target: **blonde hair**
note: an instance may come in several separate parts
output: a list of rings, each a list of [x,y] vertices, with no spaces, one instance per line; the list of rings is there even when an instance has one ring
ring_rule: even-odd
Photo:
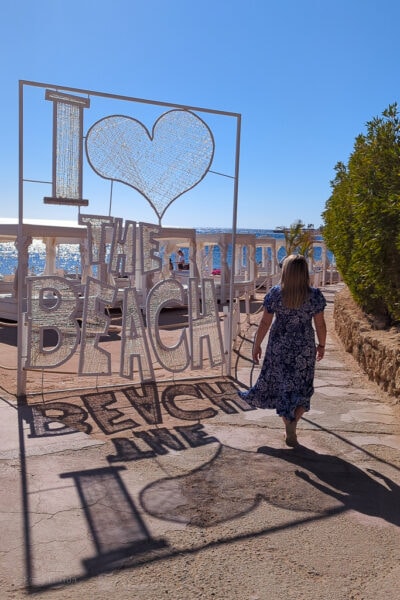
[[[282,269],[281,283],[280,284],[282,292],[282,300],[285,307],[290,308],[299,308],[308,298],[310,291],[310,283],[309,272],[307,262],[303,255],[295,255],[293,254],[286,257],[283,262]]]

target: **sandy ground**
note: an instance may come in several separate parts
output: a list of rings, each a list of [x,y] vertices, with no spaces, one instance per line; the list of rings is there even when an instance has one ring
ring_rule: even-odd
[[[0,501],[1,537],[0,598],[21,599],[30,594],[49,599],[93,599],[254,600],[397,600],[400,575],[400,406],[369,382],[341,347],[332,329],[332,306],[337,286],[325,289],[329,331],[326,357],[317,367],[312,410],[302,419],[299,436],[303,446],[295,451],[284,446],[282,424],[272,411],[248,410],[237,401],[235,390],[253,382],[257,375],[249,356],[259,314],[244,322],[234,352],[232,378],[207,366],[199,373],[175,377],[158,370],[157,383],[151,390],[131,383],[120,388],[95,387],[91,379],[86,390],[77,391],[67,368],[57,375],[29,373],[28,387],[36,392],[25,406],[18,406],[14,396],[16,348],[10,330],[0,332],[1,395],[0,413]],[[177,335],[173,327],[166,336]]]

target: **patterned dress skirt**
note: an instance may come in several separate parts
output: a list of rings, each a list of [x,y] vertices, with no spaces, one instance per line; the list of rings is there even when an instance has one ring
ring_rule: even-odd
[[[310,408],[310,400],[314,390],[314,378],[316,355],[315,333],[312,324],[312,316],[324,309],[326,302],[320,290],[316,288],[311,288],[310,297],[303,306],[297,309],[290,309],[283,306],[279,286],[275,286],[264,299],[264,306],[268,312],[275,312],[275,318],[272,324],[262,367],[256,384],[247,391],[238,393],[249,405],[260,408],[276,409],[277,414],[291,421],[295,420],[295,411],[297,407],[303,407],[307,412]]]

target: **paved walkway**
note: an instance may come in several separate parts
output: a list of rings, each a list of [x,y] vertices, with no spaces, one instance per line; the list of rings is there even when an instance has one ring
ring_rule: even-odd
[[[139,388],[131,386],[112,394],[107,390],[59,394],[55,401],[39,397],[27,407],[18,408],[12,395],[0,392],[0,503],[1,537],[0,598],[24,598],[29,592],[48,599],[87,599],[258,600],[398,600],[400,573],[400,407],[366,380],[342,349],[330,327],[325,360],[318,364],[312,408],[302,421],[299,438],[303,446],[299,451],[284,447],[281,420],[271,411],[249,410],[239,402],[234,388],[247,385],[258,376],[249,358],[257,318],[253,324],[243,329],[235,351],[233,381],[218,375],[208,379],[206,371],[195,381],[160,381],[157,386]],[[336,286],[325,289],[329,324]]]

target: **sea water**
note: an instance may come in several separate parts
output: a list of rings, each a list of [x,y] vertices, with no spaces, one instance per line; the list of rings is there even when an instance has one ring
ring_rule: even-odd
[[[57,246],[56,263],[56,269],[64,270],[65,273],[70,273],[74,274],[81,271],[80,262],[80,253],[78,244],[61,244]],[[15,245],[11,241],[6,243],[0,243],[0,276],[9,275],[15,273],[18,260],[18,254]],[[34,240],[29,251],[29,273],[33,275],[39,275],[43,273],[45,266],[45,260],[46,254],[45,245],[38,240]],[[278,260],[281,261],[284,257],[286,253],[284,246],[284,237],[283,233],[270,230],[254,229],[238,229],[236,233],[243,233],[255,235],[256,237],[267,236],[282,239],[282,245],[278,250]],[[213,255],[212,268],[217,269],[221,267],[221,261],[220,248],[217,246],[213,246]],[[196,230],[199,233],[230,233],[231,229],[223,229],[205,228]],[[256,248],[256,262],[261,262],[262,254],[262,248]],[[316,248],[314,255],[315,260],[320,260],[322,255],[321,248]],[[185,256],[185,261],[189,260],[189,252],[188,248],[183,248]],[[230,265],[231,253],[231,248],[229,248],[227,260]]]
[[[56,266],[57,269],[63,269],[65,272],[72,273],[80,272],[80,252],[78,244],[62,244],[57,247]],[[0,243],[0,276],[15,274],[18,262],[18,252],[13,242]],[[28,270],[31,275],[39,275],[43,273],[45,267],[46,251],[45,245],[38,240],[34,240],[29,250],[29,257]]]

